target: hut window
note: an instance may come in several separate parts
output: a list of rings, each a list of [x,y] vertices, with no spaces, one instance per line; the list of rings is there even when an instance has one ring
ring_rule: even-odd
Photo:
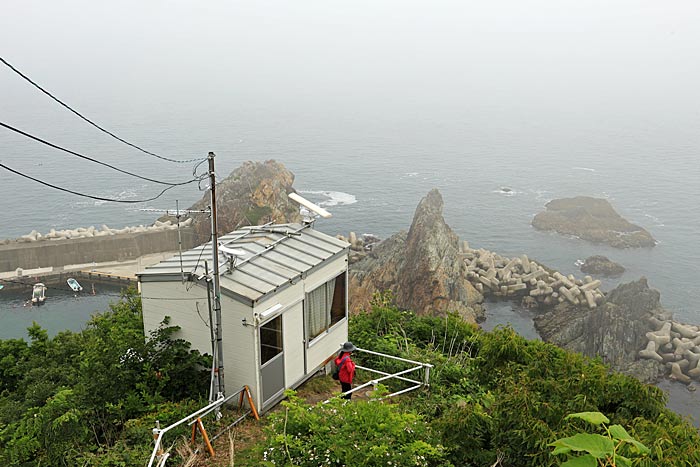
[[[310,340],[315,338],[346,317],[346,272],[334,278],[307,294],[305,302],[307,325],[307,338]]]
[[[260,327],[260,344],[261,366],[282,352],[282,317],[281,315],[266,323]]]

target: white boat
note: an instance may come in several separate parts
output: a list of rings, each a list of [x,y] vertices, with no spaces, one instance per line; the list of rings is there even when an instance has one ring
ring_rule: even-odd
[[[32,296],[31,300],[33,304],[40,304],[44,302],[46,298],[45,294],[46,290],[46,286],[42,283],[38,283],[33,286]]]
[[[79,284],[77,280],[73,278],[68,278],[67,281],[68,286],[75,292],[79,292],[83,290],[83,287]]]

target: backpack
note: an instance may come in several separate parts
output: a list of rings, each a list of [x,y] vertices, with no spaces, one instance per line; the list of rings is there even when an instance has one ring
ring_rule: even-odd
[[[332,373],[332,375],[331,375],[334,380],[339,380],[339,374],[340,370],[345,362],[349,357],[350,356],[345,356],[341,361],[340,363],[335,369]]]

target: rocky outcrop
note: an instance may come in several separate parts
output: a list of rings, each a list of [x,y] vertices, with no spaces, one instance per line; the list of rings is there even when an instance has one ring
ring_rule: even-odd
[[[459,239],[446,223],[442,215],[443,201],[439,192],[434,188],[418,205],[409,231],[399,233],[376,245],[368,255],[351,267],[350,286],[350,308],[355,312],[368,308],[375,292],[391,291],[399,307],[412,310],[419,314],[439,315],[448,311],[457,311],[466,321],[475,322],[483,317],[482,296],[466,279],[466,267],[459,254]]]
[[[258,225],[272,221],[276,223],[299,222],[301,218],[298,205],[289,199],[287,195],[295,191],[292,186],[295,176],[283,164],[272,160],[262,162],[248,161],[243,164],[217,185],[217,217],[219,234],[226,234],[241,226]],[[197,245],[210,240],[210,218],[204,215],[192,215],[193,226],[196,233]],[[193,210],[206,210],[209,205],[209,195],[207,192],[202,199],[189,208]]]
[[[590,274],[606,276],[619,276],[625,272],[625,268],[621,265],[611,260],[604,256],[596,255],[587,258],[581,266],[580,270],[585,273]]]
[[[653,382],[664,372],[664,366],[655,360],[637,360],[638,352],[646,347],[648,342],[647,333],[655,329],[653,323],[670,318],[670,314],[660,306],[660,292],[649,288],[645,277],[637,281],[620,285],[608,294],[604,303],[594,309],[585,309],[574,307],[567,303],[559,304],[550,311],[535,317],[535,326],[542,339],[569,350],[581,353],[589,357],[599,356],[614,369],[635,376],[643,381]]]
[[[577,197],[553,200],[546,204],[546,211],[537,214],[531,223],[536,229],[548,231],[555,231],[561,234],[576,236],[582,239],[597,243],[604,243],[617,248],[652,247],[657,243],[649,232],[641,227],[631,223],[620,216],[607,200],[589,197],[581,196]]]

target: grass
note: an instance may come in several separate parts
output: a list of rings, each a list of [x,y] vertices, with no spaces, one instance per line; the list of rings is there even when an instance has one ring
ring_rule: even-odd
[[[182,438],[177,444],[175,450],[184,461],[182,465],[186,467],[249,467],[260,466],[262,459],[259,447],[265,445],[266,439],[264,428],[267,423],[267,418],[264,414],[258,422],[251,415],[215,440],[212,444],[215,452],[215,457],[210,457],[198,433],[195,445],[191,445],[188,439]],[[340,390],[339,384],[329,376],[318,375],[312,378],[298,388],[298,396],[304,399],[310,404],[315,404],[329,398]],[[212,419],[204,422],[209,436],[214,436],[220,428],[227,426],[238,418],[240,414],[235,410],[224,411],[224,417],[214,424]],[[278,404],[269,413],[282,409]]]

